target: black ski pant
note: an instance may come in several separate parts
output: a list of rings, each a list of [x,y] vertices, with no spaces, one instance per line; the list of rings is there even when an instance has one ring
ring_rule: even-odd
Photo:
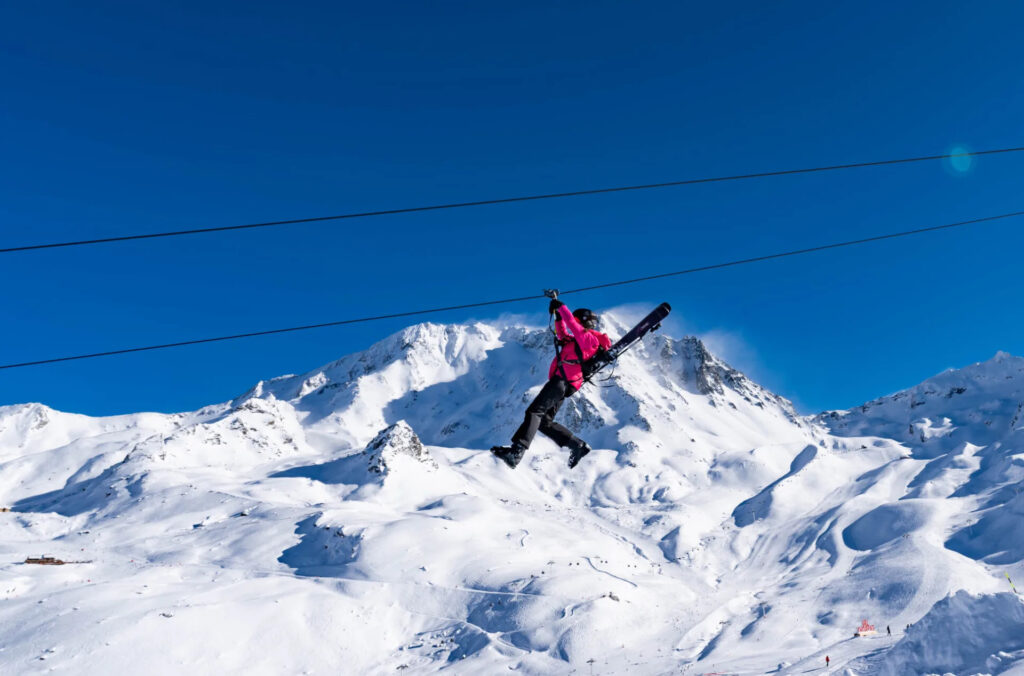
[[[525,450],[529,447],[538,430],[562,447],[576,449],[585,446],[584,442],[576,437],[564,426],[554,422],[554,418],[564,401],[576,391],[571,384],[558,375],[545,384],[533,402],[527,408],[523,422],[513,436],[512,441],[513,447],[519,447]]]

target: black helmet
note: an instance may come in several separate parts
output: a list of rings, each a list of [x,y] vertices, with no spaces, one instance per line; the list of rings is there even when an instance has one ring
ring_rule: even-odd
[[[585,308],[580,308],[573,311],[573,315],[587,330],[595,330],[598,325],[598,317],[592,310]]]

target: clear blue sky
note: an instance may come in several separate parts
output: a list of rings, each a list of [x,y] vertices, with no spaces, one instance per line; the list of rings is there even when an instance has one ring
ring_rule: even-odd
[[[237,223],[945,152],[957,146],[979,149],[1024,145],[1024,9],[1016,2],[822,3],[346,3],[70,2],[8,3],[0,12],[0,246]],[[1022,156],[983,157],[964,173],[936,163],[163,240],[2,255],[2,363],[536,293],[543,287],[573,287],[834,241],[1024,209]],[[1020,265],[1024,223],[1009,222],[596,292],[573,300],[595,308],[669,300],[686,330],[727,337],[727,356],[807,411],[851,406],[1004,350],[1024,355]],[[185,410],[234,397],[259,379],[308,369],[366,346],[407,324],[395,321],[0,372],[0,404],[40,401],[64,410],[93,414]],[[449,323],[498,316],[498,310],[434,316]],[[541,302],[506,309],[543,314]]]

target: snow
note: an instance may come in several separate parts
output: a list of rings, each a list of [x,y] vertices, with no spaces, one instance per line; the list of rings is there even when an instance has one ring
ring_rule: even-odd
[[[962,591],[940,601],[920,620],[909,629],[904,637],[880,659],[867,658],[861,661],[862,668],[883,676],[897,676],[910,673],[1002,673],[1015,663],[1021,668],[1024,658],[1024,602],[1011,592],[974,597]]]
[[[1020,602],[1004,576],[1023,582],[1024,360],[1004,353],[854,409],[807,417],[710,353],[700,340],[654,334],[622,358],[609,382],[587,388],[564,405],[560,418],[596,448],[577,468],[568,470],[567,453],[540,437],[518,469],[511,471],[483,449],[507,440],[546,376],[551,340],[541,328],[497,322],[466,325],[418,324],[317,370],[259,383],[235,400],[191,412],[88,418],[34,404],[0,407],[0,508],[0,579],[0,673],[117,673],[146,664],[147,672],[348,673],[675,673],[794,674],[823,669],[828,654],[832,673],[1011,673],[1024,671]],[[79,564],[40,567],[22,561],[42,553]],[[864,618],[880,635],[852,638]],[[610,334],[623,334],[627,323],[609,314]]]

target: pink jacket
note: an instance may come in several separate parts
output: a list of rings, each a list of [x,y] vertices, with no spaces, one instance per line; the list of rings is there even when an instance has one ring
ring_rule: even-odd
[[[575,318],[567,306],[559,306],[555,326],[557,337],[561,339],[572,337],[562,348],[552,363],[549,369],[549,379],[554,378],[556,374],[565,376],[566,380],[577,390],[583,385],[582,367],[578,364],[564,363],[564,360],[578,361],[577,343],[583,352],[583,360],[588,359],[594,355],[600,347],[607,349],[611,347],[611,342],[606,334],[584,328]]]

